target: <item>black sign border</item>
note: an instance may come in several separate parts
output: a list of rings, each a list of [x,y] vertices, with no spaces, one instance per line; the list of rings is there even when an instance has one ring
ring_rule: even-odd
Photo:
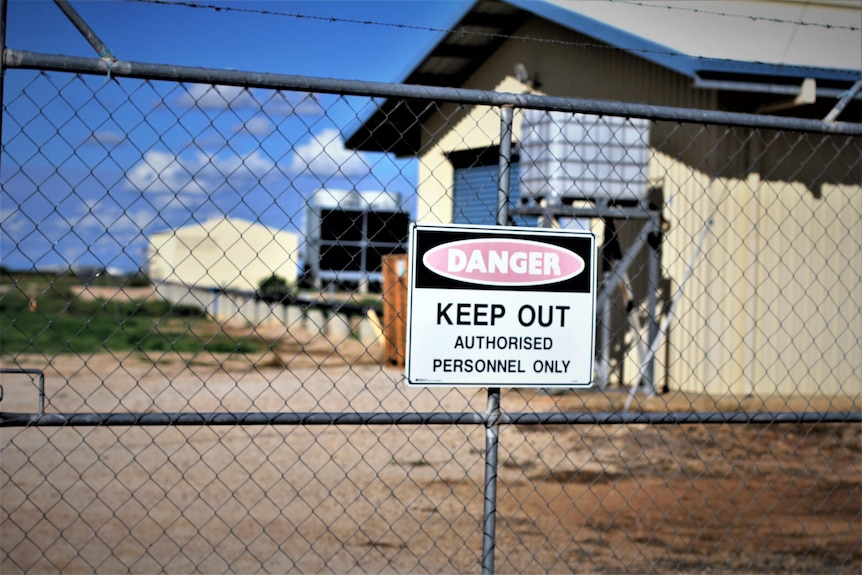
[[[595,290],[594,280],[591,276],[590,270],[593,265],[595,238],[591,233],[571,230],[548,230],[542,233],[542,228],[525,228],[477,226],[470,228],[466,227],[426,226],[415,224],[411,230],[411,256],[414,260],[412,285],[417,288],[507,291],[591,293]],[[536,285],[496,285],[472,283],[442,276],[428,268],[422,262],[424,254],[437,246],[462,240],[484,239],[484,238],[529,240],[559,247],[574,252],[584,260],[585,267],[583,272],[571,278],[558,282]]]

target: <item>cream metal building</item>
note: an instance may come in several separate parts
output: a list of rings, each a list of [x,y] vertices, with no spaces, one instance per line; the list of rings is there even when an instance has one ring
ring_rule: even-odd
[[[862,169],[857,155],[837,159],[852,168],[840,178],[823,178],[818,167],[835,161],[842,153],[841,142],[821,146],[811,137],[805,143],[763,132],[754,137],[747,130],[700,126],[691,129],[659,122],[651,126],[646,177],[663,197],[662,217],[672,224],[664,239],[662,267],[674,287],[682,280],[691,248],[707,219],[715,222],[703,248],[710,265],[698,266],[663,349],[658,352],[657,378],[673,388],[696,392],[771,395],[854,393],[862,392],[860,340],[862,313]],[[862,5],[857,1],[622,2],[477,0],[402,81],[406,83],[640,103],[697,109],[776,114],[823,119],[862,76]],[[465,211],[458,204],[458,185],[476,168],[495,170],[500,119],[486,109],[442,106],[438,114],[423,112],[421,103],[386,101],[347,136],[347,146],[419,157],[417,220],[429,223],[458,221]],[[857,92],[838,119],[847,122],[862,122],[862,96]],[[516,114],[514,139],[517,146],[521,138],[520,121]]]
[[[275,230],[260,224],[232,217],[216,217],[201,223],[155,233],[150,236],[148,264],[148,274],[154,284],[172,284],[194,288],[217,288],[253,292],[258,288],[261,282],[274,274],[283,278],[291,285],[296,282],[298,270],[298,236],[294,233]]]

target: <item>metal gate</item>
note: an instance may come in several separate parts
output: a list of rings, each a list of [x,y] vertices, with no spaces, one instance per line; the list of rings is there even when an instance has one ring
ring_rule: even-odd
[[[2,205],[0,520],[3,572],[300,572],[859,571],[862,367],[862,130],[859,125],[421,86],[346,81],[56,56],[5,49],[6,88],[3,102]],[[521,199],[488,206],[490,221],[588,226],[603,245],[595,384],[590,391],[545,389],[425,389],[405,386],[401,369],[383,350],[394,312],[383,313],[398,287],[345,275],[322,283],[309,275],[304,243],[309,218],[326,226],[318,194],[327,192],[333,248],[361,244],[384,258],[363,215],[364,237],[347,241],[351,213],[408,214],[417,221],[460,212],[434,153],[406,159],[347,150],[338,132],[384,102],[412,103],[464,142],[456,168],[486,165],[488,152],[497,157],[497,197]],[[610,171],[636,166],[638,187],[620,196],[571,193],[549,198],[509,170],[575,170],[587,157],[526,158],[525,109],[561,121],[545,143],[567,146],[573,120],[587,116],[611,132],[597,152],[610,159],[636,133],[645,157],[608,160]],[[493,125],[492,145],[465,145]],[[350,178],[372,195],[340,190]],[[379,194],[398,205],[380,211]]]

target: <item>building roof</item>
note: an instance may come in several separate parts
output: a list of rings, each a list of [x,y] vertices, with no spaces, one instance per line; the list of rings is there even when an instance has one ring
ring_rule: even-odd
[[[712,72],[730,71],[767,77],[812,77],[853,82],[859,78],[862,68],[862,3],[857,0],[734,0],[665,0],[639,1],[551,0],[536,2],[525,0],[506,0],[549,20],[608,44],[636,53],[641,57],[693,78]]]
[[[858,0],[654,0],[650,1],[604,0],[477,0],[452,22],[445,33],[403,79],[401,83],[434,86],[459,87],[532,16],[537,16],[690,78],[695,88],[775,95],[776,100],[798,94],[805,78],[815,79],[818,98],[840,98],[862,75],[862,3]],[[349,148],[411,154],[418,150],[418,123],[423,117],[424,104],[387,101],[347,135]]]
[[[226,226],[230,230],[245,233],[252,229],[266,231],[273,234],[290,234],[294,232],[286,232],[274,229],[261,223],[227,215],[216,215],[202,222],[195,221],[177,228],[167,228],[150,233],[151,240],[157,239],[161,240],[163,235],[168,238],[190,234],[205,237],[211,236],[216,238],[218,232]]]

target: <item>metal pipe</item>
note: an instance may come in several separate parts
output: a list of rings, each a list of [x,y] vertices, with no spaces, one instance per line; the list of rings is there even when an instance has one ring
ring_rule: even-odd
[[[598,294],[596,304],[597,309],[601,309],[607,302],[619,283],[625,279],[628,269],[647,241],[652,230],[652,226],[647,223],[642,228],[632,245],[626,252],[623,257],[612,268],[605,279]]]
[[[500,412],[500,388],[489,388],[485,415],[486,443],[483,524],[483,536],[482,569],[483,575],[490,575],[494,573],[494,560],[496,525],[497,480]],[[511,107],[503,106],[500,113],[501,120],[498,171],[498,193],[497,197],[496,222],[497,226],[504,226],[508,223],[509,183],[511,168],[511,156],[514,112]]]
[[[583,218],[591,218],[596,217],[631,220],[646,220],[653,216],[642,209],[644,208],[619,207],[598,205],[594,206],[569,206],[557,204],[552,211],[556,217]],[[526,216],[543,216],[548,214],[548,208],[537,205],[526,205],[510,208],[510,213]]]
[[[660,216],[658,212],[653,212],[654,216],[647,225],[651,229],[648,237],[653,240],[648,242],[649,247],[648,256],[648,269],[647,273],[648,283],[648,335],[649,341],[655,341],[659,333],[658,308],[658,293],[661,274],[660,250],[662,238]],[[655,395],[654,377],[655,371],[655,355],[648,353],[646,360],[642,362],[640,375],[649,396]]]
[[[499,423],[509,425],[601,425],[618,424],[622,425],[635,424],[673,425],[688,424],[764,424],[787,423],[803,424],[826,423],[851,423],[862,422],[862,411],[810,412],[767,412],[613,412],[541,413],[514,413],[504,414]]]
[[[711,217],[704,225],[697,243],[691,255],[688,267],[677,289],[672,298],[670,307],[666,315],[656,333],[650,333],[650,345],[644,358],[642,358],[640,371],[637,375],[635,380],[631,386],[629,394],[624,405],[623,411],[627,411],[642,381],[647,385],[648,392],[654,393],[654,389],[650,387],[652,383],[651,372],[658,346],[661,342],[663,336],[667,331],[687,282],[692,277],[696,263],[707,235],[713,222]]]
[[[846,106],[862,89],[862,76],[860,79],[855,82],[851,88],[843,93],[842,94],[839,100],[833,108],[824,119],[824,122],[830,123],[834,122]]]
[[[109,60],[111,63],[116,60],[109,49],[70,4],[67,0],[54,0],[55,3],[95,50],[100,57]]]
[[[678,108],[621,102],[544,96],[430,86],[330,79],[269,73],[216,70],[207,68],[131,62],[118,60],[109,67],[104,60],[36,53],[27,51],[7,49],[4,55],[6,67],[103,75],[110,71],[111,75],[149,80],[164,80],[339,94],[348,93],[358,96],[422,99],[470,104],[611,115],[705,124],[712,124],[850,135],[862,135],[862,124],[769,116],[740,113]]]
[[[511,157],[513,126],[513,109],[505,105],[501,110],[501,138],[499,152],[498,175],[498,188],[497,201],[496,224],[500,226],[506,226],[509,222],[509,200],[511,165]]]
[[[697,77],[693,83],[694,88],[722,91],[731,91],[778,95],[786,95],[795,96],[799,94],[800,89],[798,85],[775,84],[752,82],[742,82],[711,80],[704,80]],[[840,97],[843,91],[838,88],[825,88],[819,85],[816,89],[816,96],[822,98]]]
[[[600,335],[601,349],[599,355],[599,359],[596,382],[598,388],[604,390],[607,386],[610,378],[611,332],[612,309],[610,297],[606,297],[602,299],[597,298],[596,308],[600,316]],[[609,284],[608,280],[612,275],[606,274],[605,278],[601,284],[602,288],[602,293],[605,293],[605,287]]]
[[[492,575],[494,571],[494,559],[496,535],[497,472],[498,466],[499,426],[501,418],[500,405],[500,388],[489,388],[485,418],[486,448],[483,517],[483,529],[482,571],[483,575]]]
[[[361,425],[365,426],[420,425],[489,425],[489,413],[467,412],[456,413],[446,412],[385,413],[369,412],[301,412],[295,413],[273,412],[191,412],[59,413],[12,413],[0,412],[0,428],[17,427],[63,427],[196,426],[276,425],[293,426]],[[496,425],[618,425],[641,424],[671,425],[688,424],[764,424],[785,423],[804,424],[827,423],[862,423],[862,411],[784,412],[765,411],[759,412],[575,412],[542,413],[530,412],[492,414]]]

